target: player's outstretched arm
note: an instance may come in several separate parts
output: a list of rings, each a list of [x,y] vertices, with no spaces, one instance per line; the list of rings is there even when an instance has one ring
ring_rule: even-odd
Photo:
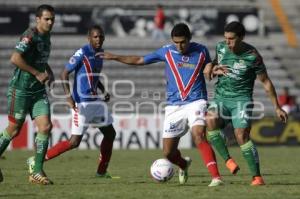
[[[287,113],[283,110],[281,108],[278,102],[276,91],[273,84],[268,75],[267,72],[264,72],[259,74],[258,73],[257,77],[262,83],[265,90],[267,94],[271,100],[272,103],[275,108],[276,113],[278,118],[282,120],[280,121],[286,122],[288,118]]]
[[[112,60],[127,64],[132,65],[143,65],[144,63],[144,58],[142,56],[128,55],[118,55],[107,52],[104,52],[102,56],[103,59],[108,60]]]

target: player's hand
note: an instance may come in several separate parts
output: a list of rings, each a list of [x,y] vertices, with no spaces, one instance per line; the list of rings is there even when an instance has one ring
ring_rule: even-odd
[[[228,71],[229,72],[227,67],[229,66],[225,65],[217,65],[213,68],[212,75],[214,76],[218,75],[222,75],[227,76]]]
[[[45,84],[46,81],[49,80],[49,75],[45,72],[39,73],[41,72],[37,72],[35,75],[36,79],[43,84]]]
[[[104,97],[103,101],[104,99],[104,102],[109,102],[110,98],[110,94],[109,93],[105,93]]]
[[[282,122],[286,123],[288,119],[288,116],[286,112],[280,108],[277,108],[276,111],[277,116]]]
[[[72,97],[68,97],[67,100],[67,102],[70,108],[71,108],[75,111],[77,111],[77,108],[75,103]]]

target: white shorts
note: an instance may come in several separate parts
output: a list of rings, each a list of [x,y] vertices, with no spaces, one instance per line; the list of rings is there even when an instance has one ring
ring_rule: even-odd
[[[183,105],[170,105],[165,107],[165,116],[163,134],[162,138],[169,138],[180,137],[184,135],[188,130],[190,128],[191,128],[196,125],[205,126],[205,116],[207,109],[207,101],[202,99]]]
[[[83,135],[83,134],[87,129],[90,125],[94,127],[100,127],[107,126],[113,123],[113,119],[110,112],[109,113],[108,108],[105,102],[101,101],[94,101],[90,102],[84,102],[78,103],[76,104],[77,108],[77,112],[72,109],[72,125],[71,134],[76,135]]]

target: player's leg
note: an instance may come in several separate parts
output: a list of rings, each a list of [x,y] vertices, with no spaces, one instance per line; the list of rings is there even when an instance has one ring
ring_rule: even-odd
[[[0,157],[2,154],[6,149],[12,139],[18,135],[22,127],[23,123],[25,120],[28,108],[28,100],[26,96],[22,95],[22,93],[16,89],[10,88],[8,90],[8,120],[9,124],[8,125],[0,134]]]
[[[20,92],[15,89],[9,88],[8,93],[8,126],[1,132],[0,133],[0,156],[2,155],[7,148],[10,143],[11,140],[19,134],[23,124],[25,120],[28,107],[26,102],[26,98],[24,95],[20,95]],[[3,177],[0,169],[0,182],[3,181]]]
[[[65,152],[75,148],[79,147],[80,144],[82,139],[83,135],[71,135],[71,136],[69,139],[69,140],[62,141],[54,145],[54,146],[47,150],[46,156],[45,157],[45,161],[47,161],[56,157],[60,155]]]
[[[196,125],[192,127],[192,136],[195,144],[201,156],[204,163],[207,168],[213,179],[218,178],[216,179],[220,179],[221,177],[219,173],[217,164],[215,154],[211,146],[206,139],[205,134],[205,128],[204,126]]]
[[[34,163],[33,170],[29,177],[29,182],[39,184],[46,185],[53,184],[53,183],[46,175],[43,169],[44,158],[47,151],[49,140],[49,135],[52,128],[52,123],[51,125],[50,117],[47,115],[41,115],[36,117],[35,116],[35,121],[38,131],[35,140],[35,146],[36,146],[35,150]]]
[[[188,128],[186,114],[183,106],[165,106],[165,115],[163,133],[162,138],[163,136],[163,153],[166,158],[171,162],[179,167],[179,181],[181,185],[187,182],[188,176],[188,169],[191,163],[191,159],[189,157],[183,158],[178,148],[179,141],[181,136],[182,136],[187,132]]]
[[[100,147],[99,164],[97,169],[97,173],[96,175],[100,177],[101,176],[110,178],[109,177],[111,176],[107,173],[107,169],[109,165],[109,162],[111,158],[113,148],[113,144],[116,134],[114,127],[110,123],[110,125],[103,127],[99,128],[101,132],[102,132],[104,136],[101,143]]]
[[[205,165],[208,169],[208,170],[211,175],[213,180],[210,186],[217,186],[223,184],[218,169],[215,154],[211,146],[208,142],[206,138],[205,127],[205,116],[207,104],[207,100],[198,100],[189,104],[185,105],[185,110],[189,125],[191,126],[192,137],[197,148]]]
[[[261,176],[260,169],[259,157],[257,149],[253,142],[251,141],[250,136],[251,124],[252,108],[253,106],[251,102],[244,101],[246,102],[241,101],[240,103],[239,101],[237,108],[232,112],[235,116],[232,121],[234,129],[235,136],[239,145],[240,145],[243,156],[245,159],[247,163],[250,170],[250,172],[253,178],[252,181],[252,185],[264,185],[264,182]]]
[[[183,158],[179,149],[178,148],[180,137],[175,137],[171,138],[163,138],[163,153],[166,159],[167,159],[171,162],[179,167],[179,182],[180,184],[184,184],[187,182],[188,178],[188,169],[191,163],[191,159],[188,157]]]
[[[206,116],[207,133],[207,137],[209,141],[225,162],[227,167],[232,174],[236,174],[239,170],[240,169],[233,159],[230,155],[225,141],[222,135],[221,134],[221,128],[223,121],[222,117],[227,117],[231,114],[227,112],[229,111],[224,107],[223,103],[218,101],[213,101],[215,102],[212,102],[208,109],[208,112]]]
[[[27,103],[31,103],[30,113],[33,120],[34,118],[37,129],[37,134],[35,140],[35,151],[33,171],[29,177],[29,182],[34,183],[46,185],[53,184],[48,178],[43,170],[44,158],[48,148],[49,138],[50,133],[52,128],[52,124],[50,118],[50,106],[46,92],[41,92],[35,94],[31,96],[31,100]]]
[[[85,111],[85,108],[82,107],[82,104],[78,103],[80,104],[77,104],[77,110],[71,109],[72,118],[71,131],[71,136],[68,140],[62,141],[58,143],[49,149],[45,157],[45,160],[49,160],[58,156],[63,153],[79,146],[83,136],[83,134],[86,130],[88,128],[88,124],[87,119],[88,121],[89,117]]]

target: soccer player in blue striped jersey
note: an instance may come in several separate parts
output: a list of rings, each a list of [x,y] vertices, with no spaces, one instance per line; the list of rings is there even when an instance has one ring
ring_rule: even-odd
[[[165,66],[167,85],[166,84],[167,100],[167,105],[165,108],[165,117],[163,135],[163,152],[165,157],[174,164],[179,167],[179,180],[180,184],[186,183],[188,176],[188,168],[192,162],[189,157],[183,158],[178,148],[180,137],[184,135],[190,127],[195,144],[199,151],[206,166],[212,177],[212,181],[208,186],[217,186],[223,184],[218,169],[214,152],[206,139],[205,132],[205,117],[207,102],[207,93],[203,70],[206,65],[211,62],[211,58],[207,49],[204,45],[190,41],[192,37],[189,29],[187,25],[183,23],[179,23],[174,26],[171,32],[171,36],[173,43],[162,47],[155,51],[144,56],[125,56],[104,52],[104,59],[113,60],[127,64],[134,65],[145,65],[157,62],[165,62]]]
[[[110,174],[107,171],[108,165],[111,157],[113,145],[116,133],[112,124],[113,120],[105,102],[109,100],[109,95],[105,90],[99,78],[103,65],[103,60],[100,56],[103,52],[102,45],[105,39],[104,33],[101,27],[96,25],[88,29],[88,39],[89,43],[77,50],[66,65],[61,75],[64,90],[67,97],[67,102],[71,109],[72,113],[72,123],[71,136],[69,140],[59,142],[54,146],[48,150],[45,159],[47,161],[67,151],[78,147],[82,139],[84,133],[90,125],[98,128],[104,135],[100,148],[99,164],[96,174],[97,177],[111,178]],[[69,74],[73,72],[75,73],[72,94],[69,85]],[[105,95],[105,99],[101,99],[97,92],[98,87]],[[34,163],[34,158],[28,158],[29,170]]]

